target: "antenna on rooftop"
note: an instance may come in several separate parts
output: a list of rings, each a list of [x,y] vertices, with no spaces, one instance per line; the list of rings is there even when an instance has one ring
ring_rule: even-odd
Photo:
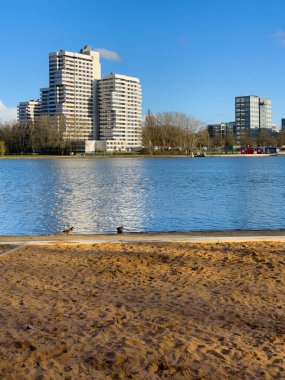
[[[80,50],[80,53],[91,52],[93,49],[91,45],[85,45],[83,49]]]

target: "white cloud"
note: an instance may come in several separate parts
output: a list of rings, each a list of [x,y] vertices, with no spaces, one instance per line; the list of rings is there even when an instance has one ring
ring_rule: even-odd
[[[94,50],[100,53],[100,57],[107,60],[116,61],[121,61],[121,58],[116,52],[112,51],[102,48],[98,48]]]
[[[0,99],[0,122],[4,122],[15,121],[17,118],[17,108],[11,108],[7,107]]]
[[[272,35],[275,37],[284,37],[285,35],[285,31],[283,30],[279,30],[277,31]]]
[[[283,46],[285,46],[285,38],[284,40],[285,34],[285,30],[281,30],[281,29],[272,34],[272,36],[277,42],[279,44]]]

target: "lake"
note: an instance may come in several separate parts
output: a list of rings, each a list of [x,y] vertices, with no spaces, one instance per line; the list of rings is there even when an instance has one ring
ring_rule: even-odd
[[[117,226],[123,225],[126,232],[183,231],[200,230],[259,229],[285,228],[285,157],[209,157],[205,158],[125,158],[91,159],[87,158],[57,159],[0,159],[0,235],[17,235],[57,233],[70,226],[74,226],[75,233],[115,233]]]

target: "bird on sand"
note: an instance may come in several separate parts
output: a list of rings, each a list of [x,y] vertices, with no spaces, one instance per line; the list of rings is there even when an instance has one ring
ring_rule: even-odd
[[[117,227],[117,233],[119,234],[123,233],[123,228],[124,230],[123,226],[119,226],[121,227]]]
[[[75,227],[72,227],[68,228],[62,231],[64,234],[71,234],[73,232],[74,228]]]

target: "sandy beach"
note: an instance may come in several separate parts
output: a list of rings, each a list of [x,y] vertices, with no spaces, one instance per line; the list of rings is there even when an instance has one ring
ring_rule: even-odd
[[[75,242],[54,242],[50,244],[18,246],[17,240],[12,244],[0,243],[0,292],[1,296],[0,313],[0,379],[118,379],[285,379],[285,306],[284,302],[285,290],[285,242],[275,241],[197,243],[181,242],[119,242],[79,244]]]

